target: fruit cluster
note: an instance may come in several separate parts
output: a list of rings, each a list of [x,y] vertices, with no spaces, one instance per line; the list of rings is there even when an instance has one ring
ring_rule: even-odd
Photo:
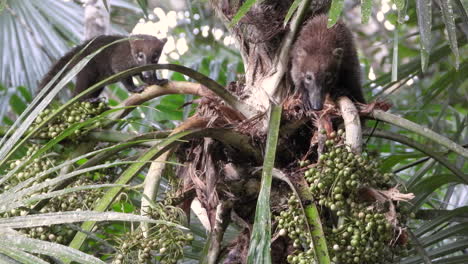
[[[277,228],[279,236],[283,236],[287,235],[293,242],[294,252],[287,257],[288,263],[295,264],[302,264],[313,263],[314,257],[313,247],[311,234],[307,230],[306,219],[297,198],[293,193],[288,200],[288,205],[286,210],[281,212],[276,218],[278,224]]]
[[[23,187],[29,187],[57,176],[57,171],[36,179],[31,179],[41,173],[57,165],[62,161],[59,155],[53,152],[49,152],[33,160],[28,164],[16,172],[5,184],[0,187],[3,191],[7,191],[21,183],[24,183],[27,179],[32,181]],[[50,199],[46,205],[40,209],[40,213],[45,213],[65,211],[69,211],[88,210],[92,205],[102,194],[102,189],[94,189],[73,192]],[[29,237],[53,242],[65,244],[69,242],[74,232],[64,225],[56,225],[49,227],[40,227],[19,229],[19,231]],[[81,177],[71,185],[70,188],[101,183],[107,183],[109,180],[106,175],[100,172],[89,172]],[[19,159],[10,162],[10,169],[14,169],[30,158],[39,150],[41,146],[37,144],[29,145],[26,155]],[[35,207],[36,203],[24,207],[14,208],[1,214],[0,217],[4,217],[23,216],[29,214],[31,209]],[[33,194],[44,194],[50,191],[53,185],[40,190]]]
[[[89,190],[84,190],[73,192],[63,195],[52,198],[40,211],[42,213],[58,212],[71,211],[78,211],[91,210],[94,204],[102,195],[104,189],[93,189]],[[72,185],[66,188],[72,188],[89,185],[101,184],[108,183],[103,181],[92,181],[88,175],[82,175],[79,179],[75,181]]]
[[[310,191],[320,206],[324,206],[336,212],[337,216],[343,216],[347,215],[347,209],[358,202],[358,193],[361,187],[370,187],[380,189],[388,189],[391,185],[392,174],[388,173],[383,174],[379,170],[380,165],[378,161],[369,159],[368,157],[350,152],[345,145],[341,143],[342,137],[335,137],[326,141],[327,151],[320,156],[319,161],[317,165],[305,171],[304,177],[309,184]],[[339,136],[343,135],[341,129],[338,133]]]
[[[336,228],[327,231],[327,242],[329,247],[329,251],[333,262],[338,263],[392,263],[397,254],[397,247],[392,246],[392,242],[394,234],[394,230],[391,224],[389,223],[384,214],[371,208],[364,208],[364,206],[358,206],[352,209],[353,213],[344,219],[343,223]]]
[[[104,102],[76,102],[50,121],[42,128],[38,131],[37,136],[42,139],[51,139],[61,134],[66,129],[77,123],[81,123],[100,114],[109,108],[107,106]],[[70,138],[75,140],[89,131],[89,130],[101,126],[100,122],[94,122],[91,127],[83,127],[74,131],[74,135]],[[53,110],[45,109],[35,120],[29,130],[32,131],[36,125],[40,124]]]
[[[179,259],[183,257],[183,247],[193,240],[193,235],[183,233],[179,230],[168,225],[162,224],[157,224],[154,228],[155,232],[149,237],[144,237],[142,232],[139,231],[128,233],[122,236],[126,239],[120,243],[118,255],[117,253],[112,262],[113,264],[134,263],[146,263],[153,258],[157,258],[161,264],[175,264]],[[180,232],[173,232],[176,230]]]
[[[32,228],[28,228],[17,230],[21,233],[30,238],[39,239],[44,241],[48,241],[57,243],[62,244],[68,244],[72,239],[75,232],[72,230],[62,225],[55,225],[50,227],[44,226]]]
[[[35,159],[30,163],[26,166],[16,172],[1,188],[5,191],[7,191],[18,184],[35,176],[39,173],[43,172],[51,168],[60,161],[59,156],[53,153],[49,153],[47,154],[43,154],[42,156]],[[19,159],[11,161],[9,164],[11,170],[12,170],[19,166],[28,159],[35,153],[39,150],[41,146],[36,144],[32,144],[34,145],[29,146],[25,156]],[[39,179],[33,183],[39,183],[45,179]],[[17,214],[12,214],[10,216],[19,215]]]
[[[174,207],[168,204],[167,199],[158,203],[153,207],[150,208],[148,213],[151,218],[164,221],[164,223],[154,224],[148,232],[148,237],[144,237],[141,231],[131,234],[122,236],[128,238],[124,241],[121,241],[119,248],[119,254],[116,255],[112,263],[114,264],[129,263],[146,263],[156,257],[161,264],[175,264],[179,259],[183,258],[183,248],[189,244],[194,238],[191,233],[185,233],[174,224],[181,224],[184,212],[179,208]]]
[[[91,210],[93,205],[102,195],[103,189],[92,189],[90,190],[84,190],[73,192],[52,198],[45,206],[40,209],[40,213],[62,212],[67,211],[78,211]],[[28,237],[64,244],[69,243],[73,237],[74,231],[65,225],[56,225],[49,227],[41,227],[21,229],[20,231]],[[82,186],[108,183],[100,172],[94,172],[93,178],[98,178],[96,179],[91,179],[91,174],[82,175],[81,178],[76,181],[70,186],[67,188],[73,188]]]
[[[325,143],[325,152],[320,155],[317,164],[309,166],[307,161],[300,162],[301,167],[308,166],[304,174],[310,192],[319,209],[330,255],[334,263],[346,264],[351,263],[389,263],[403,253],[404,246],[400,242],[398,237],[402,229],[400,225],[405,222],[407,217],[402,209],[390,200],[381,201],[365,190],[378,190],[387,191],[392,187],[393,173],[381,173],[379,162],[364,155],[352,153],[343,143],[344,133],[341,129],[336,133],[332,133]],[[303,222],[304,218],[297,214],[302,214],[297,205],[298,201],[294,202],[290,199],[288,209],[282,212],[278,218],[279,233],[287,233],[292,240],[294,246],[301,245],[297,250],[288,256],[288,263],[312,263],[303,257],[313,255],[309,246],[296,237],[308,237],[306,226]],[[388,209],[391,202],[393,209]]]

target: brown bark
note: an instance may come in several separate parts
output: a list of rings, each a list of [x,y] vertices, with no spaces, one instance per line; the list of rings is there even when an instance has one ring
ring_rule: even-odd
[[[245,156],[240,152],[207,135],[205,138],[187,142],[175,152],[185,166],[180,168],[178,173],[183,183],[183,191],[195,190],[197,200],[202,204],[206,227],[210,229],[212,241],[208,263],[245,263],[259,186],[255,168],[261,165],[261,160]],[[290,48],[294,38],[296,28],[290,29],[290,24],[301,26],[300,21],[329,8],[330,0],[313,0],[310,8],[302,18],[284,25],[285,15],[294,0],[266,0],[258,3],[234,26],[230,30],[237,42],[245,67],[245,83],[231,84],[228,89],[250,107],[261,113],[266,113],[272,103],[282,104],[291,93],[293,86],[288,76],[288,64],[289,58],[284,48]],[[307,115],[303,110],[295,114],[296,106],[301,107],[301,99],[295,98],[293,103],[285,105],[286,111],[284,123],[287,130],[282,136],[277,156],[280,157],[275,165],[278,170],[285,171],[286,182],[297,185],[304,181],[299,179],[297,161],[306,159],[311,160],[318,158],[314,147],[320,142],[316,127],[318,123],[332,130],[337,120],[341,120],[341,113],[335,105],[331,104],[323,111]],[[268,118],[266,114],[246,118],[236,115],[234,111],[217,97],[207,93],[200,101],[197,116],[208,120],[207,127],[228,127],[250,136],[253,141],[244,143],[262,153],[264,144]],[[227,26],[245,0],[211,0],[213,7]],[[235,243],[224,249],[220,247],[226,223],[244,223],[241,227],[244,231],[240,234]],[[280,211],[281,202],[289,192],[289,187],[282,181],[273,183],[271,200],[272,210],[276,213]],[[274,263],[285,263],[287,255],[291,252],[291,241],[284,239],[276,239],[272,246]],[[350,109],[349,102],[341,103],[343,112],[350,112],[348,125],[356,128],[359,124],[351,121],[359,121],[357,109]],[[355,142],[357,130],[349,142],[358,153],[361,142]],[[233,203],[229,208],[231,220],[225,213],[222,218],[218,217],[225,205]],[[203,89],[195,92],[192,86],[187,92],[203,94]],[[160,88],[152,90],[157,94],[166,92]],[[135,96],[135,101],[129,104],[138,104],[140,94]],[[153,96],[143,93],[142,97]],[[320,134],[326,139],[327,134]]]
[[[100,35],[105,35],[109,34],[110,28],[110,16],[108,11],[104,5],[103,1],[99,0],[86,0],[85,3],[84,13],[85,25],[84,36],[83,40],[87,40]],[[106,2],[110,3],[110,0]]]
[[[245,65],[245,86],[244,93],[245,103],[254,107],[264,112],[268,109],[272,101],[280,103],[285,99],[292,87],[290,81],[283,78],[277,90],[270,88],[272,80],[271,79],[278,70],[277,68],[282,44],[285,36],[289,30],[289,24],[284,26],[284,20],[293,0],[269,0],[261,1],[253,6],[249,12],[243,17],[237,25],[229,27],[230,22],[240,7],[246,1],[234,0],[211,0],[212,5],[220,18],[228,28],[236,40]],[[308,11],[306,17],[328,10],[331,0],[312,0]]]

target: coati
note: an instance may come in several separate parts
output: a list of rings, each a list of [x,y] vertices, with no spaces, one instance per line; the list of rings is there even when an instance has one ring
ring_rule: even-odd
[[[92,58],[82,70],[76,75],[76,85],[72,94],[75,96],[98,82],[107,78],[119,72],[139,66],[158,63],[163,48],[167,40],[163,39],[161,40],[153,36],[147,35],[119,36],[121,35],[102,35],[87,41],[80,45],[74,48],[57,61],[41,81],[38,88],[41,89],[50,82],[57,73],[77,54],[82,51],[67,67],[66,71],[70,70],[75,65],[86,56],[106,45],[125,38],[130,39],[115,43],[104,49]],[[137,75],[147,84],[156,84],[160,85],[164,84],[168,81],[164,79],[158,79],[154,71],[145,71]],[[121,81],[128,91],[136,93],[140,92],[145,88],[137,87],[133,82],[132,75],[119,81]],[[100,87],[99,89],[83,97],[82,100],[92,100],[98,98],[104,87]]]
[[[348,28],[340,21],[330,28],[327,28],[328,17],[325,15],[318,15],[308,20],[303,26],[298,37],[293,46],[291,64],[291,76],[295,86],[296,91],[299,90],[303,95],[304,107],[306,111],[313,110],[321,110],[323,106],[327,93],[328,93],[334,98],[344,95],[357,102],[366,103],[361,88],[359,63],[352,35]]]

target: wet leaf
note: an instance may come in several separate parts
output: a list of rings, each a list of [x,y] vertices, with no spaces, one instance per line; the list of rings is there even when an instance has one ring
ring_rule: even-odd
[[[372,0],[361,0],[361,22],[364,23],[368,23],[371,14],[372,8]]]
[[[21,99],[18,95],[14,94],[13,94],[10,99],[10,105],[14,112],[19,115],[25,110],[27,106]]]
[[[467,10],[468,6],[468,2],[465,1],[464,4],[459,0],[454,0],[454,1],[457,6],[458,7],[456,7],[459,12],[458,14],[464,22],[467,26],[468,24],[468,12]]]
[[[138,162],[131,165],[125,170],[115,182],[115,184],[126,184],[146,165],[148,161],[156,159],[160,155],[176,144],[180,144],[182,138],[197,133],[193,131],[184,131],[169,137],[163,140],[158,144],[148,150],[138,158]],[[115,187],[108,190],[94,207],[93,210],[99,212],[103,212],[109,207],[117,195],[122,191],[122,187]],[[77,233],[70,244],[70,247],[79,249],[86,239],[87,235],[83,233]],[[92,229],[97,222],[92,221],[87,221],[82,224],[82,229],[88,231]]]
[[[397,26],[394,30],[393,47],[392,67],[392,74],[391,81],[394,82],[398,80],[398,38],[398,28]]]
[[[468,239],[464,238],[466,239],[459,239],[452,243],[448,243],[444,245],[434,249],[429,252],[428,253],[429,257],[433,260],[438,258],[442,256],[444,256],[455,253],[455,252],[466,249],[468,246]],[[420,256],[415,256],[417,257],[410,257],[403,260],[399,263],[406,264],[412,264],[421,263]],[[440,263],[450,263],[445,261],[441,262],[437,262]],[[462,262],[451,262],[454,263],[464,263]]]
[[[344,0],[333,0],[331,6],[329,13],[328,23],[327,25],[329,28],[333,26],[338,20],[340,16],[344,6]]]
[[[405,0],[393,0],[393,2],[396,6],[398,11],[399,10],[403,10],[405,6]]]
[[[108,13],[109,11],[110,13],[108,2],[107,0],[103,0],[103,3]]]
[[[16,264],[20,263],[25,264],[45,264],[49,263],[39,258],[20,249],[19,249],[5,245],[4,247],[0,247],[0,263],[9,264]]]
[[[0,231],[0,247],[11,248],[20,251],[34,253],[43,255],[52,256],[56,258],[67,258],[78,263],[87,263],[91,264],[102,263],[106,263],[95,257],[65,246],[50,242],[43,241],[41,240],[28,238],[22,235],[19,235],[8,231],[4,229]]]
[[[416,9],[418,21],[419,31],[420,29],[421,53],[421,62],[422,72],[426,71],[428,64],[431,47],[431,40],[432,34],[431,36],[432,18],[432,0],[417,0],[416,3],[417,8]]]
[[[66,212],[59,212],[30,215],[5,218],[0,219],[0,230],[6,228],[23,228],[45,226],[49,226],[57,224],[72,223],[87,221],[98,221],[102,222],[113,221],[138,222],[160,223],[174,226],[183,230],[187,230],[186,228],[180,225],[162,220],[155,220],[144,216],[127,213],[113,212],[78,211],[68,211]]]
[[[412,74],[420,73],[420,59],[418,58],[410,62],[401,66],[399,70],[398,76],[398,80],[402,80]],[[439,47],[431,52],[429,64],[434,64],[439,62],[443,59],[450,55],[451,51],[449,46],[447,43],[445,46]],[[394,84],[390,81],[391,79],[391,72],[384,74],[379,77],[375,80],[364,84],[364,88],[368,88],[372,85],[381,85],[385,86],[383,90],[386,90]],[[460,44],[461,48],[466,45],[466,41],[462,40],[461,39]]]
[[[466,79],[466,73],[468,70],[468,60],[461,63],[460,70],[453,69],[439,76],[438,79],[434,80],[430,87],[427,88],[423,94],[424,98],[424,103],[423,107],[429,105],[441,94],[441,96],[447,96],[447,92],[449,87],[455,84],[457,80],[462,80]],[[442,94],[445,90],[446,94]]]
[[[295,0],[292,4],[287,13],[284,22],[284,26],[288,25],[287,24],[290,20],[292,16],[297,9],[301,1],[302,0]]]
[[[239,9],[231,21],[231,22],[229,25],[229,27],[231,27],[237,24],[245,15],[251,8],[256,2],[260,3],[264,0],[248,0],[244,2],[244,3]]]
[[[138,3],[146,18],[147,16],[148,18],[148,10],[147,12],[148,5],[148,1],[146,0],[137,0]]]
[[[432,217],[430,221],[425,223],[418,228],[415,232],[416,237],[421,237],[427,233],[436,230],[439,226],[451,221],[456,217],[461,217],[466,214],[468,214],[468,206],[464,206],[453,210],[442,211],[443,213],[436,217]],[[426,235],[425,239],[429,239],[431,237]]]
[[[271,221],[270,198],[272,179],[272,173],[275,161],[279,130],[280,123],[281,119],[282,107],[277,105],[273,105],[270,114],[269,128],[264,162],[263,165],[261,187],[257,203],[255,215],[255,220],[251,237],[247,263],[252,264],[267,264],[271,263],[271,247]]]
[[[0,0],[0,15],[1,13],[4,9],[6,5],[6,1],[8,0]]]
[[[434,233],[429,236],[427,236],[420,240],[422,245],[425,247],[427,247],[436,243],[441,242],[445,239],[452,237],[455,237],[462,234],[467,234],[468,232],[468,226],[465,222],[460,224],[456,224],[452,226],[445,228],[439,232]]]
[[[425,248],[422,246],[420,241],[418,237],[416,237],[412,231],[413,230],[407,230],[407,232],[408,234],[411,239],[413,247],[414,247],[419,254],[419,255],[422,259],[424,263],[425,264],[431,264],[431,261]]]
[[[22,96],[26,101],[26,102],[30,102],[34,99],[33,98],[30,92],[27,88],[23,86],[21,86],[17,87],[17,88],[21,94]]]
[[[455,18],[453,10],[452,2],[447,0],[448,1],[440,1],[443,16],[443,20],[445,24],[447,32],[450,45],[452,51],[455,56],[455,67],[458,71],[460,62],[460,57],[457,40],[456,31]]]

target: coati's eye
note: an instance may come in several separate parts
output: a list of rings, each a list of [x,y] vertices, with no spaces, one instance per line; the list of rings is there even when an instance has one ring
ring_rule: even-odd
[[[313,77],[312,74],[308,73],[305,75],[305,82],[308,83],[312,82],[313,81]]]
[[[138,52],[137,56],[137,60],[139,61],[143,61],[145,57],[145,54],[142,52]]]
[[[157,63],[159,59],[161,54],[159,53],[155,53],[152,58],[152,62]]]

